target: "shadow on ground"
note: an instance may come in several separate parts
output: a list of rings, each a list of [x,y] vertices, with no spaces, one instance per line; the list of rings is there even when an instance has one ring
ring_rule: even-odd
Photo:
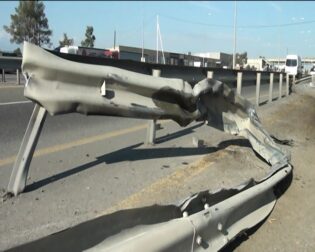
[[[31,184],[26,187],[25,192],[30,192],[42,187],[46,185],[65,178],[81,172],[88,169],[92,168],[100,164],[104,163],[108,164],[117,163],[125,161],[134,161],[172,157],[188,156],[197,155],[209,154],[226,148],[231,145],[236,145],[244,147],[250,147],[251,145],[247,139],[233,139],[231,140],[223,141],[216,147],[184,147],[186,148],[178,147],[171,147],[163,148],[153,147],[138,149],[144,143],[140,143],[109,153],[102,156],[96,157],[96,160],[81,165],[54,175],[35,182]],[[191,133],[194,129],[203,125],[203,123],[199,124],[172,134],[169,134],[158,139],[157,138],[157,142],[162,143],[160,142],[165,141]]]
[[[103,241],[107,237],[114,235],[126,229],[139,225],[147,225],[164,222],[168,221],[172,219],[181,217],[182,213],[178,207],[172,205],[166,206],[159,206],[155,205],[153,206],[136,209],[123,210],[85,222],[65,230],[26,244],[13,248],[7,251],[41,252],[44,251],[48,252],[63,251],[82,251],[92,247]]]

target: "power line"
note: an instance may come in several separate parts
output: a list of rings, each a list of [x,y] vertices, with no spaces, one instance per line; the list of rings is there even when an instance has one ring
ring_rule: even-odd
[[[126,37],[130,38],[131,37],[135,38],[136,37],[143,32],[146,31],[149,26],[155,19],[155,17],[149,17],[145,19],[147,20],[142,20],[142,25],[140,29],[139,27],[135,29],[121,30],[115,29],[121,33],[120,37],[122,38],[126,38]]]
[[[160,15],[160,16],[181,22],[193,24],[196,24],[205,26],[220,27],[229,28],[233,28],[233,26],[229,25],[213,24],[206,23],[193,21],[187,20],[181,18],[173,17],[166,15]]]
[[[252,29],[254,28],[257,29],[282,27],[295,26],[296,26],[308,24],[315,23],[315,20],[310,20],[308,21],[304,21],[293,23],[274,24],[270,25],[243,25],[236,27],[238,28],[247,29],[245,28]],[[214,27],[229,28],[233,28],[233,25],[212,24],[208,23],[206,23],[197,21],[193,21],[175,17],[170,16],[166,15],[159,15],[161,16],[170,19],[180,22],[188,23],[193,24],[205,26]]]
[[[255,25],[243,26],[239,26],[239,28],[265,28],[282,27],[295,26],[308,24],[315,23],[315,20],[311,20],[309,21],[304,21],[293,23],[273,24],[275,25]]]

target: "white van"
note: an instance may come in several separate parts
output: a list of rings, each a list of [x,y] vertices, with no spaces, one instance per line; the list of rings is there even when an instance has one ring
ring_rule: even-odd
[[[79,50],[78,46],[63,46],[65,47],[61,47],[60,50],[61,53],[76,54],[78,53],[78,48]]]
[[[303,70],[301,59],[301,57],[297,55],[287,55],[286,60],[285,69],[285,73],[289,74],[290,75],[295,76],[298,78],[300,78],[302,74]]]

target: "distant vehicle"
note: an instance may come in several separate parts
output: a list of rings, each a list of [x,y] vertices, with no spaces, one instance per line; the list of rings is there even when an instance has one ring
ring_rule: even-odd
[[[303,68],[301,60],[301,57],[297,55],[287,55],[286,60],[285,69],[285,73],[289,74],[290,75],[295,76],[298,78],[300,78],[302,76]]]
[[[87,56],[91,57],[108,58],[118,59],[118,52],[105,49],[93,48],[88,47],[72,46],[66,46],[62,47],[59,47],[54,50],[64,53],[73,54]]]
[[[63,47],[62,47],[59,49],[61,53],[76,54],[78,53],[78,46],[65,46]]]

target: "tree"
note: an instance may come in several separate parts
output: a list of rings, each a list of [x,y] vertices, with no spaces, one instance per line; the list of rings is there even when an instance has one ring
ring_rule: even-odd
[[[81,43],[81,46],[86,47],[92,47],[93,49],[94,45],[94,42],[96,38],[93,34],[93,26],[87,26],[85,34],[85,41],[84,39]]]
[[[22,53],[19,47],[13,51],[13,53],[20,57],[22,56]]]
[[[74,40],[72,38],[68,38],[67,34],[65,32],[63,35],[63,40],[59,41],[59,45],[63,47],[64,46],[70,46],[74,44]]]
[[[10,26],[3,26],[6,32],[8,32],[11,36],[10,42],[20,44],[26,41],[39,45],[48,44],[50,47],[50,36],[52,35],[52,31],[49,28],[48,21],[44,11],[45,9],[44,2],[35,0],[37,1],[19,1],[19,5],[15,9],[15,14],[11,14],[11,22]]]

